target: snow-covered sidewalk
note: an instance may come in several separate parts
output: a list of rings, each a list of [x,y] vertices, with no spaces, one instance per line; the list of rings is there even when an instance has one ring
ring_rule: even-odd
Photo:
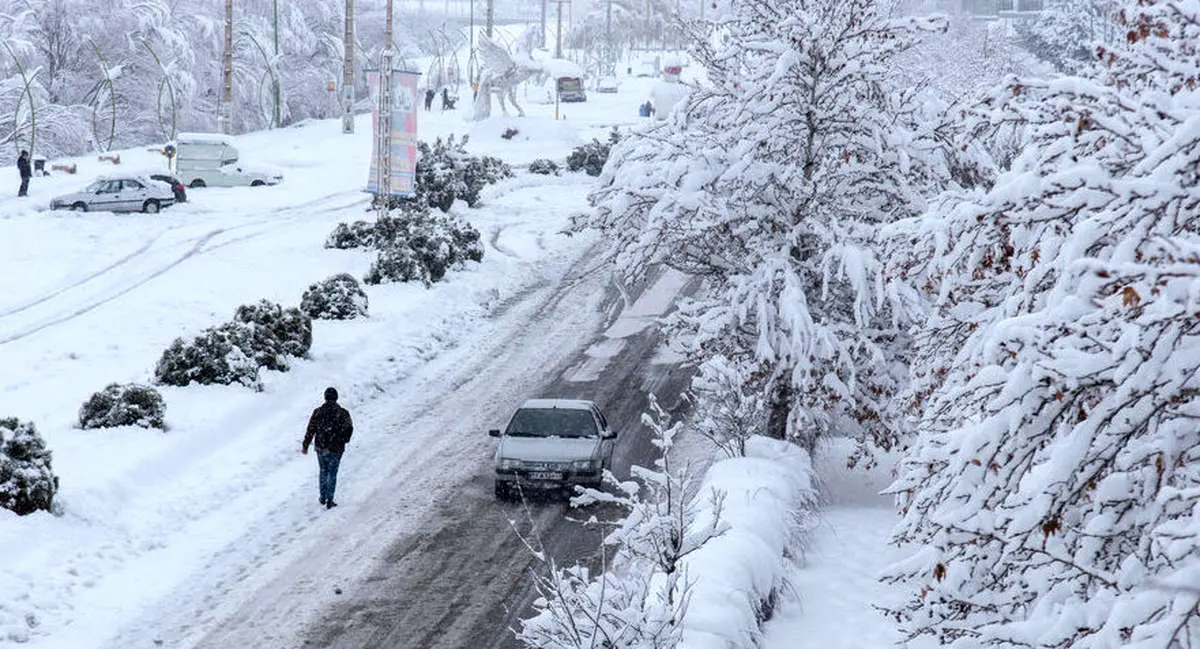
[[[764,626],[764,649],[869,649],[894,647],[900,636],[891,624],[872,605],[888,595],[886,587],[876,580],[879,573],[902,554],[898,548],[888,545],[887,540],[897,518],[891,498],[878,493],[891,482],[891,464],[887,463],[868,472],[846,469],[846,458],[851,448],[850,440],[835,440],[816,454],[814,466],[826,506],[819,514],[819,521],[808,539],[808,546],[795,574],[790,577],[792,592],[786,593],[775,612],[774,618]]]

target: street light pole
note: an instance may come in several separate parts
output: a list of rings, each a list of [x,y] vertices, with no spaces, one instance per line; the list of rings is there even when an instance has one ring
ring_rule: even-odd
[[[218,132],[225,134],[230,133],[231,129],[233,61],[233,0],[225,0],[225,28],[221,103],[218,113]]]
[[[393,69],[393,0],[387,0],[386,9],[385,44],[382,54],[382,64],[379,72],[378,149],[377,171],[379,175],[377,186],[378,190],[377,200],[381,215],[387,215],[390,208],[391,189],[390,185],[391,175],[391,144],[393,93],[392,83]]]
[[[272,127],[276,128],[280,126],[281,118],[281,106],[280,85],[276,71],[272,70],[273,117],[273,122]],[[278,65],[279,57],[279,23],[278,0],[273,0],[274,28],[274,49],[275,59],[272,64],[272,68]]]
[[[342,121],[342,131],[345,135],[354,133],[354,121],[353,108],[355,96],[354,51],[355,36],[354,21],[354,0],[346,0],[345,5],[344,47],[343,68],[342,93],[343,116]]]

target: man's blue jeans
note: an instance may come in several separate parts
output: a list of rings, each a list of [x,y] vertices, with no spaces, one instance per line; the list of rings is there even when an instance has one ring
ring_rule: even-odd
[[[337,473],[343,452],[335,452],[317,448],[316,452],[319,465],[319,488],[320,500],[325,503],[333,501],[336,484]]]

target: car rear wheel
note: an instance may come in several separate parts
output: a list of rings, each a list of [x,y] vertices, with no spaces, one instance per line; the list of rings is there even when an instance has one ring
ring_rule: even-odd
[[[158,201],[153,199],[145,201],[143,208],[143,212],[152,214],[158,213],[160,209],[160,205]]]
[[[87,204],[83,202],[75,202],[71,207],[71,211],[87,212],[88,208]]]
[[[198,178],[191,181],[190,186],[192,188],[202,188],[206,186],[206,184],[204,180]]]
[[[251,187],[255,187],[264,186],[265,182],[261,180],[253,180],[250,185]]]

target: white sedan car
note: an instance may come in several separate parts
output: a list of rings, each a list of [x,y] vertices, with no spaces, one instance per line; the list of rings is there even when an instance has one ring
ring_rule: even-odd
[[[161,209],[175,203],[175,195],[168,184],[139,175],[111,176],[99,178],[81,191],[52,198],[50,209],[68,209],[76,211],[96,211],[157,213]]]

